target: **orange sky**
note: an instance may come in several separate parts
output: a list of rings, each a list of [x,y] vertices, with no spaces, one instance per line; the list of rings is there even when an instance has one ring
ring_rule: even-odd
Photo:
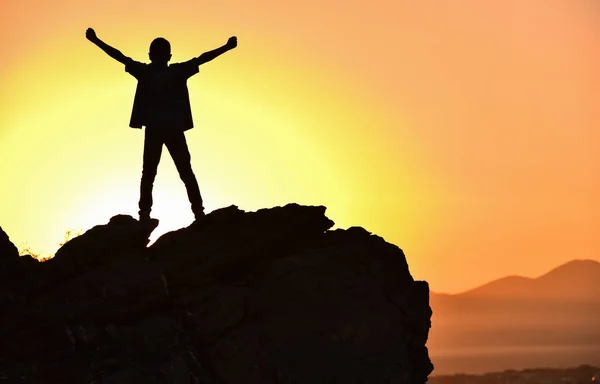
[[[293,202],[328,206],[328,215],[340,227],[360,225],[404,249],[414,278],[429,280],[433,291],[458,292],[508,274],[535,276],[576,257],[600,260],[600,243],[594,229],[600,228],[600,77],[600,6],[593,0],[510,0],[494,2],[462,0],[338,2],[333,0],[220,2],[115,0],[91,2],[22,0],[2,4],[0,15],[0,106],[0,224],[17,245],[52,254],[67,229],[90,228],[119,213],[136,215],[144,133],[127,127],[136,81],[118,64],[84,38],[86,27],[94,27],[99,37],[137,60],[146,61],[149,42],[159,35],[171,40],[174,62],[183,61],[224,44],[231,35],[238,36],[240,46],[200,68],[200,73],[188,81],[196,128],[187,133],[194,168],[208,211],[234,203],[247,211]],[[192,217],[185,190],[166,151],[155,184],[154,215],[162,221],[155,235],[190,224]]]

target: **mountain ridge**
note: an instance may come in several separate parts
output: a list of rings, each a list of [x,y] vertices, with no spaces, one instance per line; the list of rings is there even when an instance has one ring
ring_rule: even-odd
[[[499,278],[470,289],[457,293],[430,292],[432,296],[443,297],[461,297],[465,298],[488,297],[500,298],[539,299],[565,299],[600,300],[600,289],[595,287],[600,278],[600,262],[592,259],[574,259],[553,268],[537,277],[528,277],[517,275],[510,275]]]

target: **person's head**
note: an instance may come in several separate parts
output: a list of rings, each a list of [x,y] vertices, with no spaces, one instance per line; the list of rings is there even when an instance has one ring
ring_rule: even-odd
[[[150,45],[149,53],[149,57],[151,62],[159,64],[166,64],[171,58],[171,47],[169,42],[165,39],[161,37],[157,37],[159,38],[154,39]]]

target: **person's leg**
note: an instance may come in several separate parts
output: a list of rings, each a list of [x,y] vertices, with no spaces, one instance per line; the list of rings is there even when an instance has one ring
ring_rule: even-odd
[[[139,213],[140,219],[149,219],[151,208],[153,203],[152,196],[153,183],[156,177],[157,169],[161,156],[163,141],[161,135],[157,132],[150,129],[146,128],[145,133],[143,159],[143,167],[140,188]]]
[[[169,133],[164,142],[172,157],[181,179],[185,185],[192,210],[196,218],[198,218],[204,215],[203,203],[198,184],[191,167],[191,158],[185,137],[184,132]]]

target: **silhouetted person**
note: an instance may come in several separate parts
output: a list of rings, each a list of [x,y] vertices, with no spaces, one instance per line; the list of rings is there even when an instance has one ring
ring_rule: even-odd
[[[118,50],[105,43],[97,37],[93,29],[88,28],[86,32],[87,39],[94,43],[111,57],[125,65],[125,70],[138,80],[129,127],[135,128],[146,127],[144,145],[143,166],[140,189],[139,214],[141,221],[149,220],[152,204],[152,189],[161,155],[163,143],[166,146],[185,185],[192,210],[197,220],[204,215],[203,203],[197,181],[191,167],[191,158],[183,131],[193,128],[193,123],[187,86],[186,82],[188,78],[199,72],[199,66],[236,47],[237,37],[230,37],[225,45],[182,63],[168,64],[171,57],[170,43],[166,39],[159,37],[151,42],[149,52],[150,64],[138,62],[124,55]]]

